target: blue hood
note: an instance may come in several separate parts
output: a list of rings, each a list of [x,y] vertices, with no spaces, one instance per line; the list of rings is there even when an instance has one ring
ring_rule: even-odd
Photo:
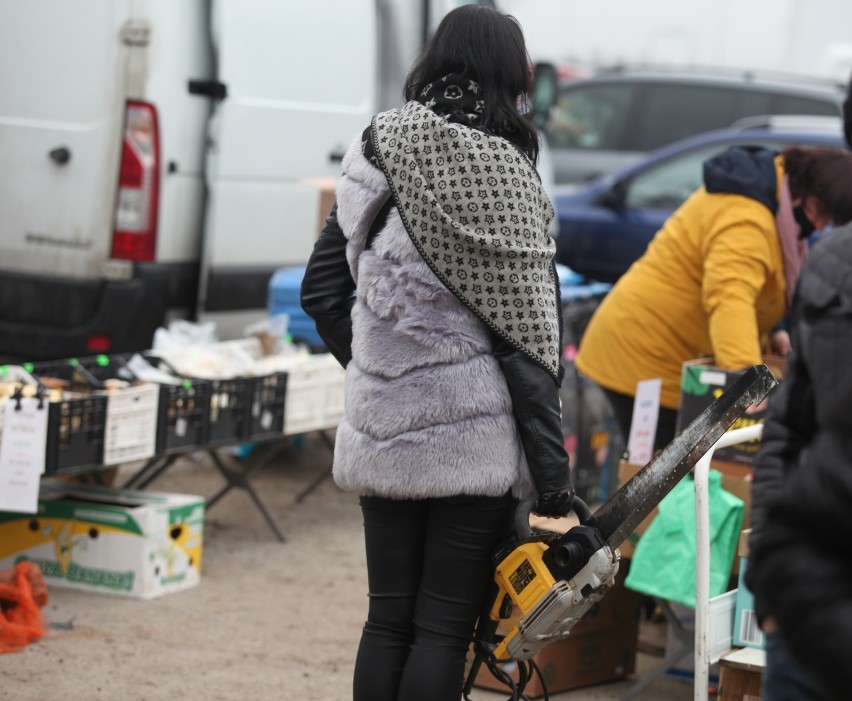
[[[777,183],[774,159],[778,152],[761,147],[743,146],[733,146],[720,154],[705,161],[703,168],[705,188],[710,193],[739,194],[763,203],[774,215],[777,209]]]

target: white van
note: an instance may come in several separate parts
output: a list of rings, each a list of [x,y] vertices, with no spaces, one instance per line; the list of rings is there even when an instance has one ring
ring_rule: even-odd
[[[459,0],[199,0],[0,0],[0,296],[0,356],[37,359],[150,348],[154,330],[173,313],[214,320],[223,339],[239,334],[247,321],[264,315],[271,273],[283,265],[305,263],[312,249],[331,179],[338,177],[343,150],[377,110],[400,104],[403,78],[433,27]]]

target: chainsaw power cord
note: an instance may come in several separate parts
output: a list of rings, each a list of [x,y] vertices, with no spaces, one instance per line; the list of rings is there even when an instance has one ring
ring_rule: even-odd
[[[526,686],[537,675],[542,688],[542,701],[549,701],[549,694],[545,680],[540,669],[534,660],[514,660],[518,670],[518,678],[517,682],[505,671],[501,665],[506,663],[497,659],[493,653],[493,645],[476,638],[474,642],[475,648],[475,657],[464,686],[463,697],[465,701],[473,701],[470,695],[481,664],[484,663],[494,678],[507,686],[511,694],[506,701],[531,701],[524,693]]]

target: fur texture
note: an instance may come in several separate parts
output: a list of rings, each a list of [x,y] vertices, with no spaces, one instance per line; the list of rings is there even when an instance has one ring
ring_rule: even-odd
[[[348,240],[347,258],[359,292],[352,314],[353,328],[352,360],[346,370],[346,411],[337,433],[333,475],[339,487],[362,494],[399,498],[441,497],[461,494],[499,496],[511,491],[518,497],[527,497],[533,489],[505,380],[493,353],[490,331],[442,285],[419,255],[394,208],[368,251],[363,250],[368,230],[390,193],[384,175],[363,158],[359,139],[348,149],[337,193],[339,223]]]

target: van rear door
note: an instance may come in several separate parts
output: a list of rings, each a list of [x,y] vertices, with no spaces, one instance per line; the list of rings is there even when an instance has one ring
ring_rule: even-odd
[[[239,335],[246,310],[265,311],[270,275],[281,265],[306,263],[317,235],[321,192],[314,181],[339,177],[341,156],[354,138],[368,125],[376,102],[377,53],[375,0],[326,0],[322,3],[306,2],[269,3],[262,0],[213,0],[212,35],[217,56],[218,78],[228,95],[216,104],[209,130],[211,148],[207,169],[208,199],[205,220],[199,317],[216,319],[221,336]]]
[[[123,115],[122,27],[130,12],[128,0],[85,0],[81,2],[23,2],[0,0],[0,63],[3,67],[0,89],[0,233],[0,271],[81,278],[97,278],[110,251]],[[10,318],[3,309],[0,318]]]

